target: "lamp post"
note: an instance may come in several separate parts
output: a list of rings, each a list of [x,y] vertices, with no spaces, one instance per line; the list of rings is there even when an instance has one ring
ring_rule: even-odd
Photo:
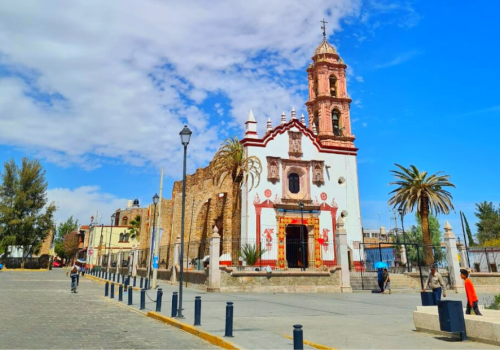
[[[410,262],[408,258],[408,254],[407,245],[406,246],[407,241],[405,232],[404,227],[404,220],[403,222],[404,215],[404,211],[401,206],[400,208],[399,206],[398,211],[399,213],[401,218],[401,222],[403,235],[405,250],[406,257],[407,263],[408,272],[411,272],[411,266]],[[418,263],[420,264],[420,260]],[[417,248],[418,250],[418,245]]]
[[[182,200],[182,205],[181,228],[181,237],[180,260],[180,265],[179,288],[179,297],[178,318],[183,318],[182,311],[182,301],[183,293],[182,295],[183,273],[183,268],[184,236],[184,230],[185,208],[186,180],[186,165],[187,151],[187,147],[190,141],[190,138],[192,134],[191,130],[185,125],[183,129],[179,134],[181,139],[181,142],[184,148],[183,171],[183,177]]]
[[[157,258],[157,254],[153,255],[152,255],[154,247],[155,251],[156,254],[156,247],[155,242],[157,233],[156,230],[156,210],[159,199],[159,197],[155,192],[155,194],[152,199],[153,201],[154,206],[153,221],[153,226],[152,230],[153,234],[152,234],[150,246],[149,261],[147,273],[148,278],[150,278],[151,258],[151,256],[153,256],[153,269],[155,265],[158,262],[154,259]]]
[[[305,252],[304,241],[304,237],[303,226],[304,228],[303,221],[303,215],[304,203],[301,201],[300,200],[298,204],[301,212],[301,224],[300,231],[301,247],[302,253],[301,251],[302,263],[302,270],[305,271],[306,269]]]
[[[108,274],[111,266],[111,252],[110,248],[112,236],[112,228],[113,228],[116,215],[116,213],[113,213],[111,216],[111,221],[110,236],[108,246],[108,262],[107,272]]]

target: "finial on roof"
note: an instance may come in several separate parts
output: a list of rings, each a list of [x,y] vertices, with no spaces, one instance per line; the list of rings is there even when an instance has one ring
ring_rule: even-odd
[[[281,124],[285,124],[286,122],[286,115],[284,111],[283,110],[281,117]]]
[[[292,119],[296,119],[296,112],[294,107],[292,107],[291,113],[291,117]]]
[[[323,23],[323,26],[322,24],[321,28],[323,31],[323,36],[325,40],[326,38],[326,23],[329,23],[325,21],[323,17],[323,20],[319,22]]]
[[[305,117],[303,113],[302,113],[301,118],[301,122],[304,126],[305,124]]]
[[[267,123],[267,130],[269,133],[272,129],[271,119],[269,116]]]
[[[248,116],[248,120],[246,121],[256,122],[255,117],[254,117],[252,109],[251,108]]]

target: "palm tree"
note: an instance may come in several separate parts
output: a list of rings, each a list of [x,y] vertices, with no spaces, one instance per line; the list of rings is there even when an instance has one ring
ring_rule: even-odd
[[[231,235],[233,239],[238,236],[240,232],[241,222],[240,212],[241,194],[241,187],[246,183],[250,183],[250,189],[259,185],[262,166],[258,157],[254,156],[245,157],[244,148],[237,136],[224,141],[214,157],[211,164],[213,178],[215,183],[221,186],[225,179],[230,176],[232,180],[233,207],[232,216],[232,230]],[[239,252],[239,247],[236,248]]]
[[[393,194],[389,201],[389,205],[402,209],[402,214],[411,213],[416,207],[421,220],[424,249],[424,261],[425,265],[431,265],[434,261],[431,237],[429,227],[429,213],[435,215],[440,213],[449,214],[450,210],[454,210],[451,193],[443,188],[456,186],[450,182],[450,175],[439,175],[443,172],[439,172],[429,176],[425,171],[421,172],[413,164],[408,168],[395,164],[400,170],[391,170],[391,172],[397,180],[388,184],[399,186],[389,194]]]
[[[133,226],[129,228],[130,237],[133,238],[137,236],[138,241],[139,240],[140,234],[141,220],[141,216],[139,215],[135,215],[137,216],[133,219],[135,220],[130,221],[130,225]]]

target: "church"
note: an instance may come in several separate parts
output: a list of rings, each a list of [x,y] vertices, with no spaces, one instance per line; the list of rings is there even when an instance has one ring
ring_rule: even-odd
[[[350,113],[351,100],[347,94],[346,77],[346,66],[334,48],[324,39],[314,52],[313,61],[307,68],[309,97],[307,103],[307,123],[303,114],[299,119],[293,109],[289,120],[282,114],[280,124],[274,127],[269,118],[264,135],[258,135],[254,114],[250,112],[246,125],[245,135],[241,142],[245,149],[245,155],[259,158],[263,166],[260,184],[252,189],[248,183],[242,187],[241,234],[242,242],[256,243],[265,249],[261,263],[279,269],[290,267],[316,267],[336,265],[335,231],[337,218],[343,217],[349,245],[349,258],[351,266],[359,264],[358,250],[362,235],[356,156],[358,150],[354,144],[355,138],[351,130]]]

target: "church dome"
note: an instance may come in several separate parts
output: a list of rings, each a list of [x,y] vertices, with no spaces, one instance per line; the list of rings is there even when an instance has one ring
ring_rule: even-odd
[[[315,55],[322,54],[337,54],[333,46],[328,43],[326,39],[323,39],[323,40],[319,46],[315,49]]]

